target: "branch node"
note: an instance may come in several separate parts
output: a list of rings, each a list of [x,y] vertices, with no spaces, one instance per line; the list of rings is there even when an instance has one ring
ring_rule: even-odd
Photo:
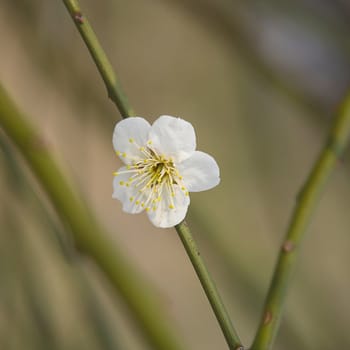
[[[293,249],[294,251],[295,246],[293,242],[289,240],[287,240],[287,242],[286,240],[282,246],[282,248],[283,252],[288,253],[290,253]]]
[[[76,23],[81,24],[85,23],[84,22],[84,19],[82,13],[80,12],[76,12],[73,17]]]
[[[269,311],[267,311],[264,316],[263,323],[265,325],[269,324],[272,320],[273,316],[272,318],[272,313]]]

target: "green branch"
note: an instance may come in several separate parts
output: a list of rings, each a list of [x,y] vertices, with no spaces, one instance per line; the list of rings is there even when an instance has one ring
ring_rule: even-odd
[[[64,3],[76,25],[106,85],[108,91],[120,112],[123,118],[128,117],[133,115],[132,109],[129,104],[120,86],[117,82],[116,75],[86,17],[82,12],[77,0],[63,0]],[[207,269],[203,261],[200,257],[189,228],[183,221],[175,227],[182,241],[201,283],[216,316],[230,349],[236,350],[242,348],[241,343],[225,309],[214,283],[211,279]]]
[[[167,319],[161,311],[162,309],[148,285],[144,282],[142,277],[128,262],[115,243],[107,239],[108,235],[94,218],[92,214],[83,201],[79,199],[55,162],[45,142],[18,110],[0,84],[0,125],[9,137],[18,148],[48,195],[62,221],[69,229],[78,248],[88,256],[92,258],[108,278],[111,284],[123,299],[129,308],[133,317],[152,349],[163,350],[180,350],[181,348],[168,325]]]
[[[233,327],[232,323],[222,302],[214,282],[213,282],[201,256],[190,230],[186,223],[184,221],[175,227],[181,240],[190,259],[200,281],[207,297],[211,305],[230,349],[235,350],[243,350],[243,347],[239,338]]]
[[[297,203],[293,213],[287,234],[282,244],[278,260],[267,297],[265,303],[262,318],[255,339],[253,343],[252,350],[266,350],[271,349],[280,323],[287,289],[289,285],[299,249],[301,241],[310,222],[313,213],[318,202],[324,186],[345,148],[349,137],[350,129],[350,94],[346,99],[339,114],[335,120],[327,141],[323,149],[297,199]]]
[[[134,113],[130,105],[117,78],[110,62],[100,44],[88,20],[81,11],[78,1],[72,0],[63,0],[64,3],[83,39],[91,55],[104,82],[110,99],[114,102],[121,114],[122,118],[131,117]]]

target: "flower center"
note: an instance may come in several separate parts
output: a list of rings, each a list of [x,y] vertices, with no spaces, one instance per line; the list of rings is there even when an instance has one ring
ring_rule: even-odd
[[[158,205],[161,203],[170,209],[175,209],[174,199],[178,191],[182,191],[188,197],[188,192],[183,183],[183,179],[176,167],[172,159],[159,154],[152,147],[149,141],[146,147],[137,147],[141,151],[143,158],[132,161],[132,163],[126,166],[126,170],[113,173],[117,176],[121,174],[130,173],[130,176],[126,182],[120,180],[119,184],[130,188],[133,195],[128,199],[135,204],[133,205],[140,206],[147,211],[153,210],[157,210]]]

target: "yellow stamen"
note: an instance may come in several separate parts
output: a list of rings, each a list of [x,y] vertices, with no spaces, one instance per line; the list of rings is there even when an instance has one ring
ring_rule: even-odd
[[[121,174],[129,173],[130,177],[126,180],[118,182],[120,185],[128,187],[134,191],[133,196],[129,197],[130,202],[137,206],[141,205],[147,212],[151,210],[156,212],[158,202],[165,200],[169,209],[176,209],[175,200],[178,188],[188,196],[188,191],[184,185],[182,178],[175,166],[172,158],[164,156],[151,147],[152,141],[148,140],[146,146],[141,147],[130,137],[129,142],[134,144],[137,149],[142,152],[142,157],[136,160],[132,159],[132,163],[127,164],[125,170],[121,170],[113,173],[116,177]],[[131,158],[125,152],[121,153],[118,150],[117,154],[125,158]]]

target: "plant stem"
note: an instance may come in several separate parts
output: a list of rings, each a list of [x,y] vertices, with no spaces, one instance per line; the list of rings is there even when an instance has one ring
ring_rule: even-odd
[[[254,341],[251,350],[268,350],[272,347],[281,319],[287,289],[289,285],[301,242],[310,221],[312,215],[319,200],[324,186],[344,150],[348,140],[350,131],[350,94],[345,100],[339,113],[335,120],[327,141],[306,182],[297,198],[297,201],[286,236],[282,244],[276,267],[265,302],[262,318]]]
[[[121,114],[122,118],[131,117],[134,113],[130,105],[117,78],[110,62],[107,57],[94,32],[87,18],[83,14],[77,1],[73,0],[63,0],[64,3],[83,39],[91,55],[104,82],[110,99],[114,102]]]
[[[82,13],[77,0],[63,0],[63,1],[75,23],[106,85],[108,91],[120,112],[123,118],[133,115],[132,109],[122,91],[120,85],[115,83],[117,81],[116,76],[97,38],[86,17],[82,15]],[[192,236],[189,227],[184,223],[180,223],[176,229],[182,241],[207,296],[219,323],[230,349],[238,350],[242,348],[241,343],[225,309],[218,292],[206,268],[204,263],[199,254],[198,249]]]
[[[223,304],[217,289],[210,275],[200,254],[198,247],[187,224],[183,221],[175,227],[188,255],[200,281],[207,297],[211,305],[228,345],[230,350],[243,350],[243,347],[239,338],[233,326],[229,316]]]
[[[144,281],[141,275],[132,267],[119,249],[116,243],[106,239],[108,235],[94,218],[91,212],[84,203],[75,193],[51,155],[46,143],[22,115],[0,85],[0,125],[9,137],[16,145],[48,195],[62,221],[71,232],[77,247],[88,256],[92,258],[107,277],[110,283],[123,299],[139,327],[152,349],[163,350],[178,350],[182,349],[174,336],[172,331],[168,325],[167,319],[161,311],[162,309],[149,287]]]

